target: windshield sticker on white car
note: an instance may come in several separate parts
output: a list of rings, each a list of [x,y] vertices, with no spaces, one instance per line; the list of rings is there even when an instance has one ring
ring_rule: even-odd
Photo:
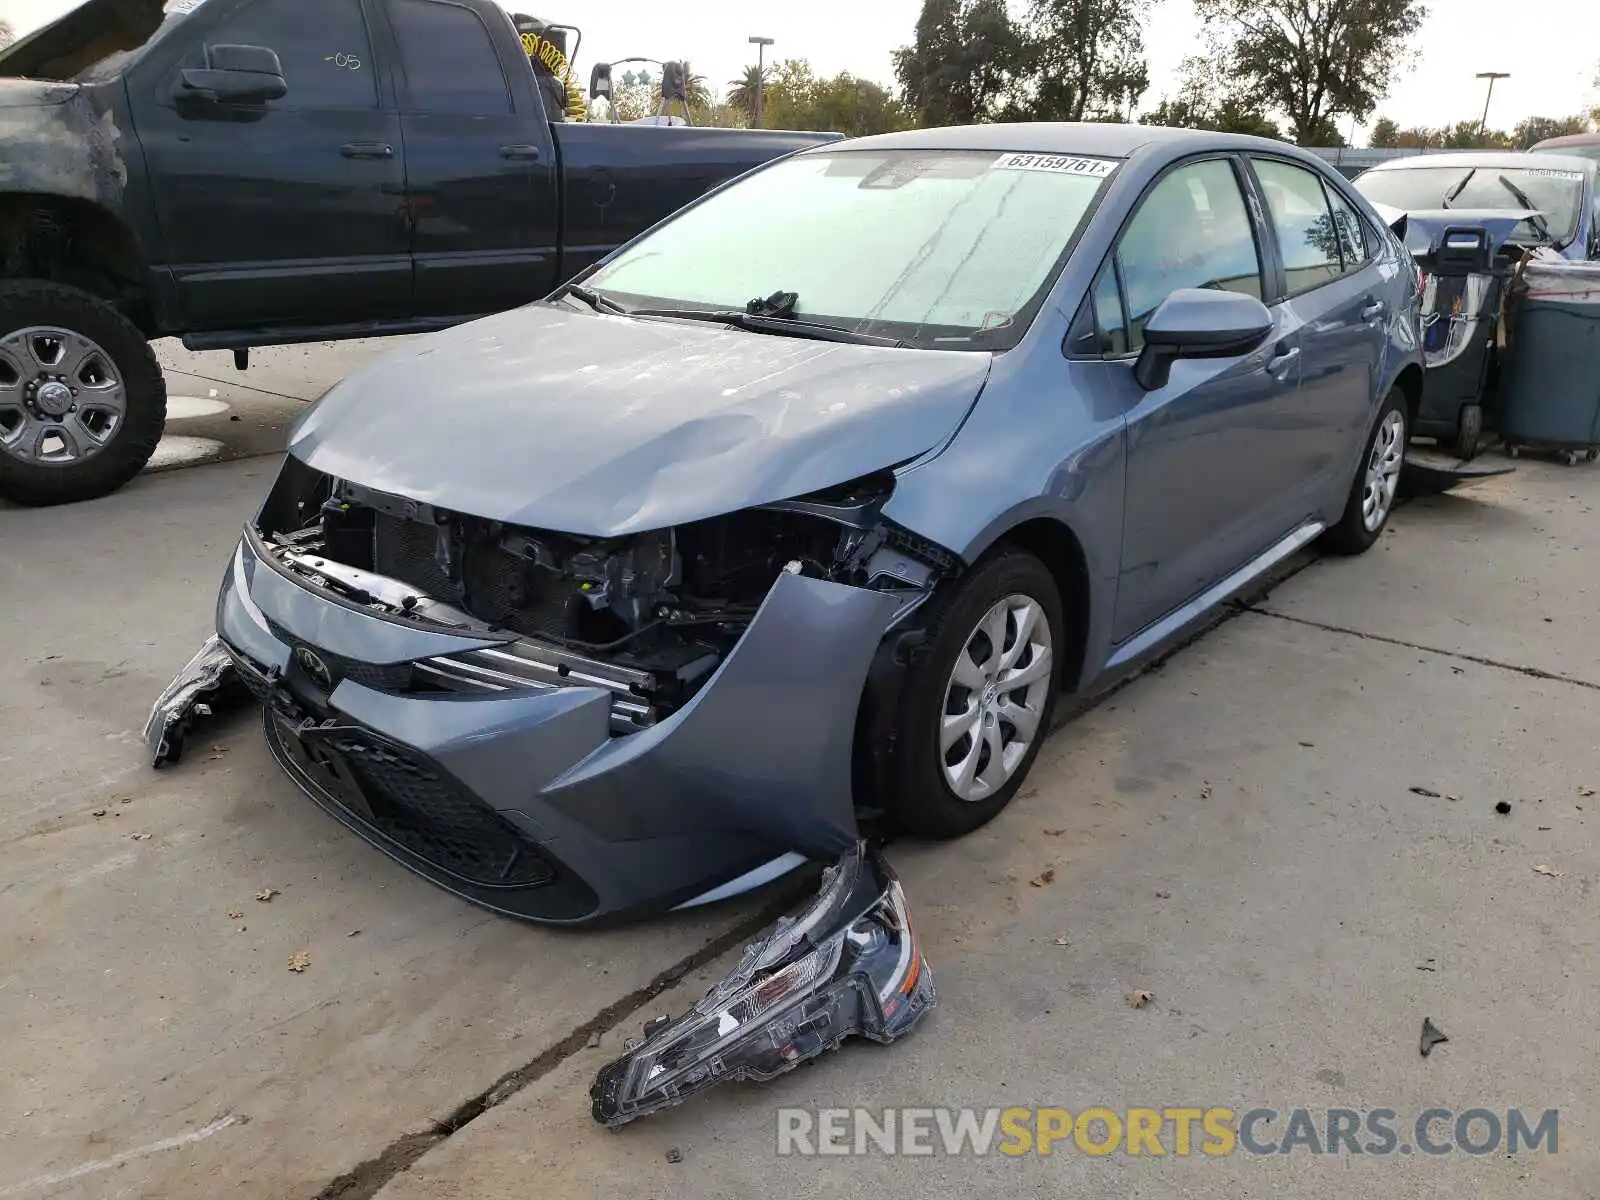
[[[1526,169],[1525,173],[1532,177],[1551,178],[1572,181],[1581,181],[1584,177],[1583,172],[1552,169]]]
[[[1118,165],[1116,160],[1063,155],[1015,152],[1002,155],[993,165],[994,170],[1022,170],[1041,171],[1059,174],[1103,178],[1110,175]]]

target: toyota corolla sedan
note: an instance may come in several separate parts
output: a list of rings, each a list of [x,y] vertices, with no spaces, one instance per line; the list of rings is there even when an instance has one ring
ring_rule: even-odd
[[[1018,795],[1062,693],[1084,693],[1136,668],[1223,600],[1314,540],[1341,554],[1366,550],[1388,520],[1421,381],[1415,270],[1368,204],[1318,159],[1279,142],[1140,126],[1024,124],[929,130],[832,144],[761,167],[668,219],[547,300],[411,342],[338,384],[294,426],[283,471],[243,535],[220,588],[215,644],[174,685],[172,705],[232,670],[263,700],[267,743],[288,776],[323,808],[401,862],[480,905],[528,919],[570,924],[708,902],[853,847],[863,809],[916,836],[959,836],[991,820]],[[151,736],[159,742],[174,713],[158,705]]]

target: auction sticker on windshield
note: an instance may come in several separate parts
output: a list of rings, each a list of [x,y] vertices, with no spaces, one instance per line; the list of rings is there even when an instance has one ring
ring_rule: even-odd
[[[1117,160],[1048,154],[1013,152],[1001,156],[993,165],[994,170],[1031,170],[1061,174],[1102,178],[1110,175],[1118,165]]]
[[[1524,172],[1531,177],[1550,178],[1572,181],[1581,181],[1584,177],[1583,172],[1552,169],[1535,168],[1527,168]]]

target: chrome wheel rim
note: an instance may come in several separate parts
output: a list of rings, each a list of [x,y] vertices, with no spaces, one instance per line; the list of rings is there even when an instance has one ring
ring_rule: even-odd
[[[965,639],[948,680],[940,720],[939,750],[946,782],[957,797],[968,802],[983,801],[1011,781],[1038,736],[1053,677],[1052,634],[1042,607],[1033,598],[1020,593],[1007,596],[990,607]]]
[[[1362,507],[1364,525],[1368,532],[1376,532],[1384,523],[1392,507],[1398,488],[1405,450],[1405,417],[1400,411],[1391,411],[1384,417],[1377,430],[1366,467]]]
[[[98,343],[72,330],[48,325],[23,328],[0,338],[0,450],[23,462],[50,467],[72,466],[91,457],[108,445],[119,431],[126,414],[126,389],[113,360]]]

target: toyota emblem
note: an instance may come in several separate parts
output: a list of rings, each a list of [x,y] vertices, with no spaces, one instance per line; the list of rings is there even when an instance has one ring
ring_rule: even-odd
[[[324,690],[330,690],[333,685],[332,674],[325,662],[313,651],[301,645],[295,649],[294,656],[311,681]]]

